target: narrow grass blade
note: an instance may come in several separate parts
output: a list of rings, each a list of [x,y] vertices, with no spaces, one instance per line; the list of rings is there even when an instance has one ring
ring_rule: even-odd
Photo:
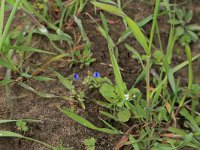
[[[13,80],[7,78],[5,79],[4,79],[0,81],[0,85],[3,86],[7,85],[13,81]]]
[[[31,76],[30,74],[26,73],[22,73],[21,76],[25,78],[32,78],[38,81],[50,81],[55,79],[43,76]]]
[[[144,49],[147,55],[150,55],[150,50],[148,46],[146,38],[138,26],[137,23],[135,23],[132,19],[127,16],[124,17],[124,18],[129,26],[134,36],[140,44]]]
[[[120,16],[124,16],[125,15],[121,9],[116,6],[109,4],[98,2],[93,2],[95,1],[91,2],[95,7],[99,7],[99,8],[109,12],[116,15]]]
[[[6,67],[8,69],[15,70],[13,71],[17,70],[17,69],[14,63],[10,61],[9,60],[9,59],[4,58],[0,58],[0,66]]]
[[[12,10],[7,22],[4,29],[3,33],[1,37],[0,44],[0,51],[2,51],[2,47],[4,42],[7,37],[8,33],[10,29],[11,24],[13,20],[18,7],[21,1],[22,0],[16,0],[16,2]],[[3,11],[2,9],[1,11]]]
[[[50,145],[43,142],[39,141],[38,140],[23,136],[17,133],[12,132],[8,131],[0,131],[0,138],[6,137],[21,138],[32,141],[36,142],[43,145],[44,146],[53,150],[57,149],[56,148]]]
[[[189,61],[187,60],[185,61],[180,64],[176,66],[171,70],[173,70],[173,74],[174,73],[180,70],[189,64]],[[192,62],[198,59],[199,57],[200,59],[200,54],[198,54],[193,57],[192,58]]]
[[[167,130],[173,133],[178,134],[182,136],[186,136],[188,134],[186,132],[178,128],[171,127]]]
[[[191,51],[189,45],[186,45],[185,48],[186,53],[189,65],[189,70],[188,74],[189,74],[188,89],[190,90],[192,86],[193,80],[193,76],[192,61],[192,56]]]
[[[74,20],[77,24],[82,36],[84,41],[88,42],[89,40],[87,36],[85,30],[84,32],[84,28],[83,28],[81,20],[75,16],[74,15]]]
[[[134,138],[131,134],[129,137],[129,141],[131,142],[134,149],[135,150],[140,150],[138,143],[137,144],[138,141],[134,139]]]
[[[179,102],[179,107],[182,107],[187,96],[192,87],[193,80],[193,76],[192,63],[192,56],[190,48],[188,44],[186,44],[185,47],[185,49],[188,61],[189,68],[188,71],[189,69],[188,74],[188,79],[189,77],[188,84],[188,88],[187,92],[186,92],[181,100],[180,104]]]
[[[176,90],[175,81],[172,69],[170,67],[168,74],[168,80],[172,89],[175,94],[176,92]]]
[[[192,125],[194,129],[195,132],[200,132],[200,127],[196,122],[194,119],[184,107],[180,112],[180,114],[184,116]]]
[[[4,15],[5,11],[4,13],[5,9],[4,11],[5,4],[5,0],[2,0],[1,3],[0,16],[0,21],[1,19],[0,26],[0,40],[3,32]]]
[[[105,128],[99,128],[97,127],[87,120],[72,112],[65,110],[61,108],[58,108],[60,111],[69,117],[82,125],[87,127],[88,128],[99,131],[104,132],[110,134],[121,134],[121,131],[120,133],[117,131],[111,129]]]
[[[65,78],[60,74],[59,73],[54,71],[54,73],[61,83],[70,91],[74,90],[74,87],[70,81]]]
[[[37,95],[44,98],[58,98],[62,96],[57,96],[53,94],[48,93],[40,91],[37,91],[28,85],[22,82],[20,82],[17,84],[30,91],[31,91]]]
[[[185,140],[181,142],[181,144],[176,148],[179,149],[184,148],[186,146],[192,141],[193,135],[194,134],[190,133],[186,135],[184,139]]]
[[[105,29],[99,28],[101,29],[100,31],[105,38],[106,38],[108,45],[109,53],[111,61],[113,67],[113,71],[115,76],[115,81],[119,89],[120,96],[123,101],[125,98],[124,93],[126,90],[126,86],[125,88],[124,84],[120,71],[116,58],[114,54],[114,47],[115,47],[114,43],[111,38],[108,34],[108,30],[109,30],[107,22],[104,15],[101,12],[101,18]]]
[[[33,80],[34,79],[38,81],[50,81],[55,80],[53,78],[42,76],[33,76]]]
[[[164,55],[163,54],[163,58],[162,58],[165,71],[168,78],[168,80],[172,89],[175,94],[176,92],[175,79],[174,78],[173,71],[170,67],[167,57]]]
[[[17,122],[18,120],[22,120],[28,122],[34,122],[38,123],[39,122],[43,122],[39,120],[27,119],[19,119],[17,120],[0,120],[0,124],[7,123]]]
[[[51,58],[51,59],[46,62],[41,66],[34,71],[31,75],[34,76],[38,74],[38,73],[44,69],[46,68],[44,67],[46,67],[53,62],[57,61],[63,58],[64,57],[69,56],[69,53],[63,53],[61,54],[60,54]]]
[[[153,20],[151,31],[150,36],[149,48],[149,52],[151,55],[151,50],[153,42],[153,39],[154,35],[157,22],[158,13],[159,13],[160,4],[160,0],[156,0],[156,3],[154,11]]]
[[[116,121],[119,121],[119,119],[115,116],[114,115],[104,111],[100,111],[100,113],[107,117],[112,119]]]
[[[120,131],[114,127],[106,121],[104,119],[100,118],[99,118],[104,124],[114,131],[118,131],[120,134]]]
[[[9,46],[10,49],[12,49],[25,52],[34,52],[46,54],[50,54],[55,55],[55,53],[50,52],[43,50],[35,48],[23,46]]]

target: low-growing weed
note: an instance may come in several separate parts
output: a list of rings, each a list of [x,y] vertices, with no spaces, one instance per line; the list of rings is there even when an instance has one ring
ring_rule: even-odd
[[[22,120],[17,120],[16,124],[17,128],[17,130],[22,131],[24,134],[27,130],[28,132],[28,127],[26,122]]]
[[[79,50],[75,50],[71,55],[70,66],[71,67],[75,64],[80,64],[80,68],[81,70],[84,66],[88,66],[97,59],[93,58],[92,59],[92,55],[93,55],[90,48],[90,44],[88,42],[84,47],[82,51],[80,52]]]
[[[0,130],[0,138],[19,138],[35,142],[44,146],[44,147],[48,148],[52,150],[57,150],[60,149],[53,146],[43,142],[42,141],[27,137],[17,133],[9,131],[4,131]],[[29,122],[42,122],[39,120],[25,119],[23,120],[0,120],[0,124],[11,123],[15,122],[17,126],[18,126],[21,131],[25,132],[26,129],[27,131],[26,124],[25,125],[26,121]],[[66,150],[70,150],[69,148]]]
[[[200,30],[200,26],[197,24],[192,24],[190,23],[193,17],[193,11],[191,10],[187,11],[187,10],[183,8],[178,8],[180,9],[175,9],[175,18],[170,21],[172,21],[171,23],[175,25],[175,33],[176,37],[181,45],[184,46],[185,44],[189,44],[193,42],[197,42],[198,38],[197,32],[199,32]]]
[[[85,96],[84,91],[76,89],[74,83],[73,85],[73,81],[75,80],[79,80],[79,78],[80,78],[78,74],[74,74],[72,79],[72,77],[70,77],[66,78],[62,76],[62,75],[57,72],[54,71],[55,76],[56,76],[66,89],[69,90],[70,94],[69,98],[66,99],[69,100],[78,100],[78,101],[83,109],[85,109],[85,103],[84,105]],[[73,79],[74,77],[74,80]]]
[[[85,145],[87,150],[95,150],[95,147],[96,139],[92,137],[92,138],[85,139],[84,141],[84,145]]]
[[[100,88],[98,87],[102,86],[102,84],[107,83],[113,84],[112,83],[109,79],[105,77],[101,77],[100,73],[98,72],[94,72],[92,76],[90,72],[89,74],[91,75],[86,76],[83,81],[82,83],[88,87],[89,89],[96,88]]]

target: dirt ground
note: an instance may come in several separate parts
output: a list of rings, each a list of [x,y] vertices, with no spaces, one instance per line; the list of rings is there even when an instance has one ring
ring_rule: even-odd
[[[23,118],[32,119],[37,119],[42,121],[42,123],[28,123],[29,131],[24,135],[26,136],[40,140],[55,146],[57,146],[61,143],[66,147],[73,147],[74,150],[81,150],[85,149],[83,142],[84,139],[92,137],[97,138],[96,150],[112,150],[116,142],[121,137],[119,136],[106,134],[85,128],[61,113],[57,108],[57,106],[64,106],[69,107],[73,105],[76,106],[77,113],[90,121],[100,127],[104,126],[98,118],[100,116],[99,112],[102,108],[86,100],[86,111],[82,110],[76,103],[72,104],[65,100],[59,99],[45,99],[40,97],[16,84],[11,87],[12,91],[13,101],[11,108],[8,106],[4,96],[4,92],[2,87],[0,87],[0,119],[19,119]],[[68,65],[62,65],[67,63],[66,59],[61,62],[52,63],[51,67],[63,75],[67,76],[73,73],[79,73],[82,78],[87,75],[88,71],[92,72],[97,71],[103,76],[113,79],[114,77],[112,69],[109,65],[110,61],[108,53],[107,44],[105,40],[97,30],[96,25],[84,12],[88,12],[96,19],[99,20],[99,15],[94,15],[93,7],[88,6],[85,11],[79,16],[82,21],[83,25],[92,44],[92,49],[93,55],[97,60],[92,65],[81,70],[76,66],[70,69]],[[141,70],[140,64],[136,61],[132,59],[130,53],[125,48],[123,42],[118,46],[119,50],[119,66],[124,69],[122,73],[123,78],[130,88],[133,83]],[[0,138],[0,150],[46,150],[46,148],[36,143],[21,139],[7,138]],[[26,81],[27,84],[39,91],[43,91],[60,95],[68,94],[68,91],[56,80],[45,82],[41,82],[30,79]],[[135,20],[138,21],[148,16],[153,12],[153,6],[146,5],[143,3],[135,0],[124,8],[126,13]],[[112,38],[116,42],[125,28],[121,19],[117,17],[106,13],[107,20],[108,18],[116,23],[110,23],[110,33]],[[38,54],[34,53],[25,63],[25,67],[30,66],[32,71],[37,68],[34,64],[41,64],[50,59],[50,55]],[[169,27],[164,17],[159,17],[159,23],[162,41],[165,47],[169,31]],[[200,0],[194,0],[193,5],[194,17],[192,22],[200,24],[199,14],[200,14]],[[48,40],[43,37],[34,37],[41,49],[53,49],[48,42]],[[11,131],[18,132],[14,124],[0,125],[0,130],[7,129]],[[91,98],[95,99],[102,98],[97,91],[91,91],[87,91],[87,95]],[[199,53],[200,45],[200,40],[199,42],[192,44],[192,48],[193,55]],[[129,39],[125,42],[130,44],[139,50],[141,49],[134,38],[127,38]],[[180,76],[183,82],[187,80],[187,69],[183,69],[177,76]],[[184,51],[180,53],[184,56],[182,57],[174,56],[174,65],[185,60]],[[200,68],[197,61],[194,65],[195,74],[198,75],[200,71]],[[53,77],[53,73],[46,71],[40,75],[51,77]],[[151,24],[147,24],[144,28],[145,33],[149,33]],[[120,127],[113,122],[109,122],[113,125],[126,131],[128,129]],[[141,91],[145,90],[143,83],[139,85]],[[196,83],[200,84],[200,77],[196,76]],[[101,63],[104,63],[108,65],[102,65]],[[0,73],[3,74],[3,69]]]

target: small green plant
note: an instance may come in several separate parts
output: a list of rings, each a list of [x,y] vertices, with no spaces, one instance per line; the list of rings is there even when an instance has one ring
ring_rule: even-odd
[[[14,132],[8,131],[4,131],[0,130],[0,139],[3,138],[19,138],[35,142],[42,145],[47,148],[51,149],[52,150],[57,150],[59,149],[53,146],[38,140],[28,137],[22,135]],[[21,131],[25,130],[24,131],[28,128],[26,128],[26,124],[24,122],[28,121],[31,122],[42,122],[39,120],[25,119],[27,120],[0,120],[0,125],[3,124],[7,123],[11,123],[15,122]]]
[[[73,83],[74,80],[79,80],[79,78],[80,78],[78,74],[74,74],[73,77],[70,77],[66,78],[62,76],[62,75],[57,72],[54,71],[54,73],[56,76],[66,89],[70,91],[70,96],[66,99],[71,100],[77,100],[80,104],[83,109],[85,109],[85,103],[84,105],[85,96],[84,91],[77,89],[76,89],[74,84]]]
[[[99,72],[95,72],[92,77],[91,74],[90,72],[89,74],[91,75],[89,75],[86,77],[84,79],[82,83],[88,87],[90,89],[95,88],[99,88],[99,87],[103,85],[101,84],[108,83],[112,84],[112,83],[108,78],[104,77],[103,78],[101,77]]]
[[[88,66],[97,59],[93,58],[92,59],[92,55],[93,55],[90,49],[90,46],[88,42],[84,47],[83,51],[81,52],[77,50],[74,51],[71,56],[70,67],[71,67],[75,64],[80,64],[80,65],[81,70],[84,66]]]
[[[190,23],[192,19],[193,15],[193,11],[192,10],[186,11],[187,10],[183,8],[181,9],[176,9],[175,12],[175,18],[171,20],[175,26],[175,33],[176,37],[181,45],[184,46],[185,44],[189,44],[193,42],[197,42],[198,38],[197,31],[200,31],[200,26],[196,24],[192,24]]]
[[[110,114],[103,112],[102,113],[107,116],[109,116],[113,118],[115,118],[115,120],[122,122],[127,122],[131,117],[132,116],[131,113],[134,113],[132,108],[134,107],[133,104],[135,101],[139,101],[141,98],[141,94],[138,88],[132,87],[132,88],[128,90],[125,82],[123,81],[118,64],[116,59],[114,53],[115,46],[114,43],[108,34],[109,30],[107,22],[104,15],[101,12],[101,18],[104,26],[104,30],[103,28],[99,26],[98,28],[101,34],[106,38],[108,45],[109,52],[115,78],[115,83],[114,85],[111,81],[107,83],[103,83],[99,88],[99,91],[101,94],[109,103],[108,105],[110,109],[114,110],[114,116]]]
[[[71,67],[75,64],[80,64],[80,66],[81,70],[84,66],[88,66],[97,59],[93,58],[92,57],[93,53],[91,51],[91,44],[83,27],[82,22],[78,17],[74,16],[74,20],[76,23],[80,31],[82,39],[85,43],[85,45],[82,51],[81,52],[77,50],[74,51],[71,56],[70,67]]]
[[[84,141],[84,145],[85,145],[87,150],[95,150],[95,147],[96,139],[92,137],[92,138],[85,139]]]
[[[28,129],[27,122],[26,122],[22,120],[18,120],[16,123],[17,129],[18,130],[23,132],[24,134],[27,130],[28,132]]]

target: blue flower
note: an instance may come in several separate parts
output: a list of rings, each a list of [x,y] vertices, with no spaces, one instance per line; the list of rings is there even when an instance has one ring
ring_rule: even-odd
[[[73,77],[75,80],[79,80],[80,77],[79,76],[76,72],[74,75],[73,73]]]
[[[99,78],[100,77],[100,73],[98,72],[94,72],[93,77],[95,78]]]

